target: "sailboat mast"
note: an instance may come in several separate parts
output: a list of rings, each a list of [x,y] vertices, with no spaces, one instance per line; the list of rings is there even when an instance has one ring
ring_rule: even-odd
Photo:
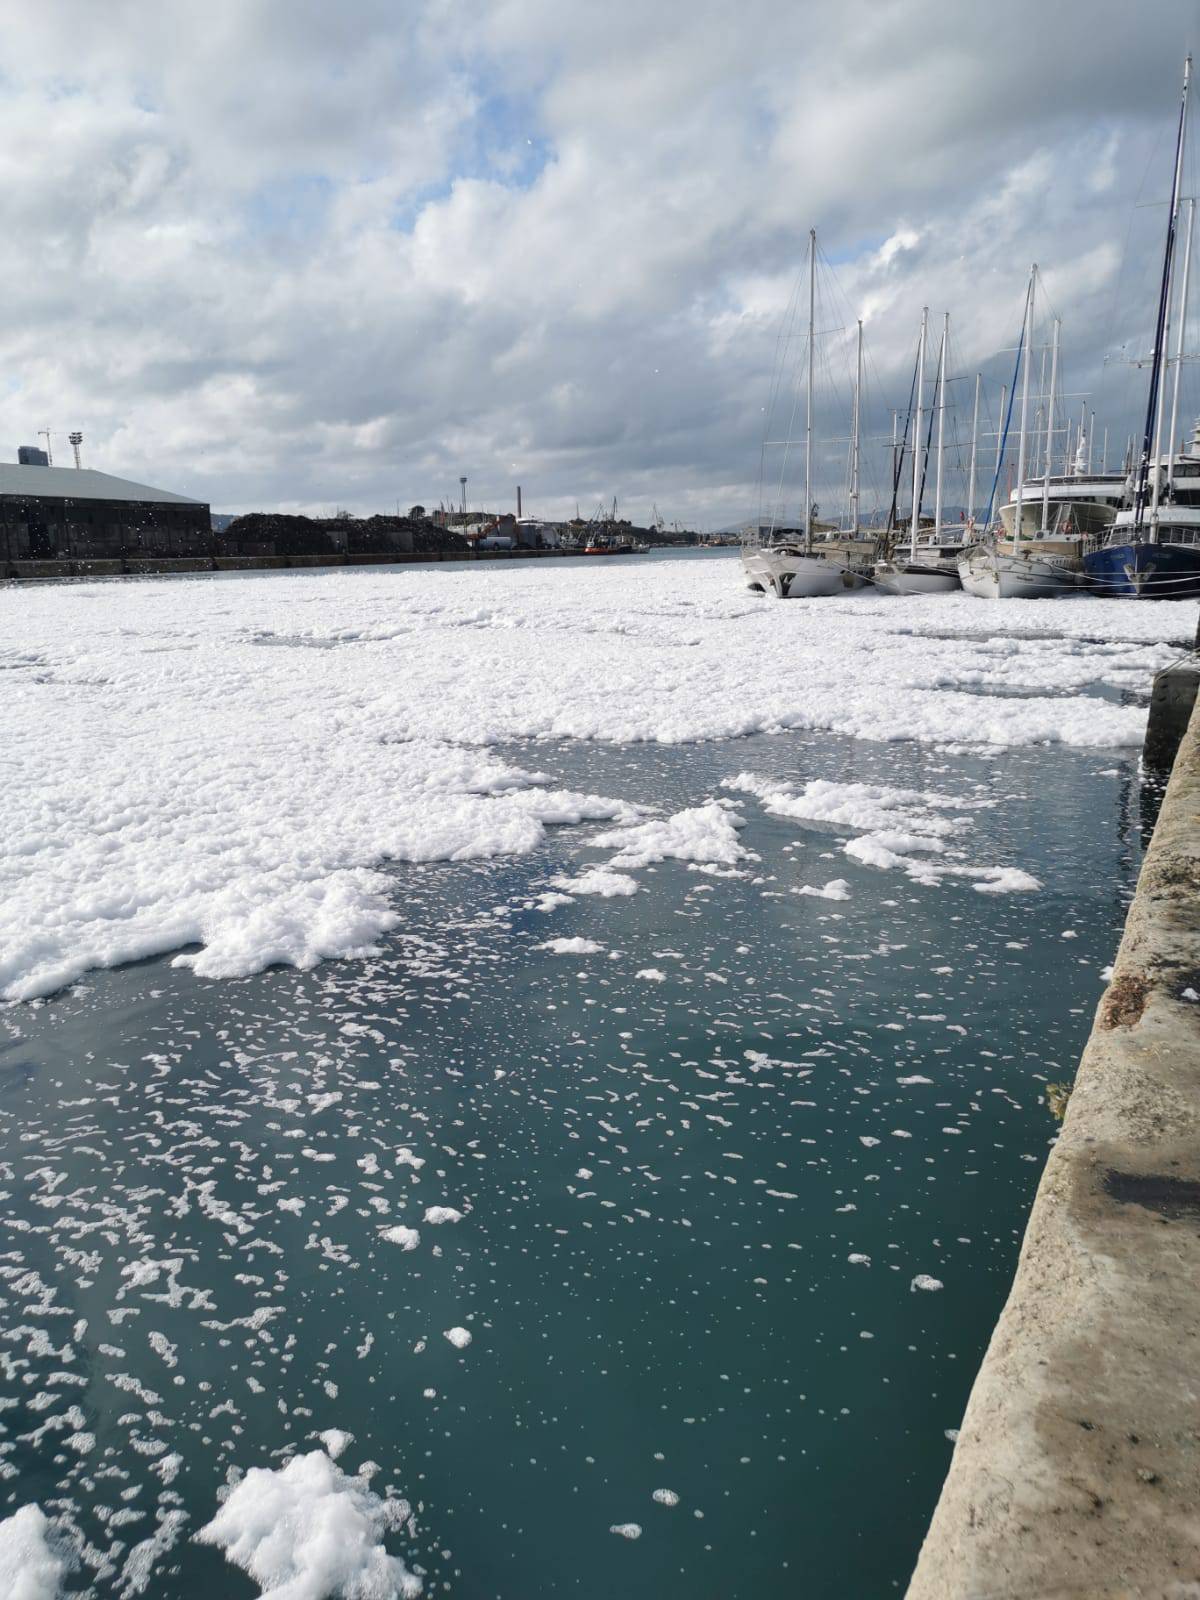
[[[923,393],[928,314],[928,307],[924,307],[922,314],[916,380],[915,420],[913,459],[913,483],[910,534],[910,555],[913,562],[917,561],[917,543],[921,481],[920,439],[923,414]]]
[[[977,372],[975,387],[970,455],[969,462],[967,520],[969,525],[973,525],[974,519],[976,488],[978,430],[981,390],[981,374]]]
[[[804,524],[805,554],[812,555],[812,439],[813,417],[815,301],[816,229],[810,229],[808,352],[806,405],[805,472],[805,501]]]
[[[1190,268],[1194,221],[1195,203],[1194,197],[1188,201],[1181,297],[1172,398],[1170,429],[1167,444],[1168,455],[1167,466],[1167,485],[1168,499],[1173,498],[1181,372],[1184,359],[1184,347],[1190,284]]]
[[[1055,318],[1053,324],[1051,372],[1049,396],[1047,400],[1041,520],[1040,526],[1043,533],[1048,532],[1049,488],[1052,463],[1054,402],[1057,382],[1060,330],[1060,319]]]
[[[1162,329],[1162,344],[1163,354],[1151,461],[1150,508],[1150,542],[1158,542],[1159,510],[1163,481],[1161,464],[1163,451],[1162,438],[1166,409],[1168,376],[1171,363],[1167,353],[1170,337],[1171,301],[1174,295],[1175,281],[1175,262],[1173,252],[1169,277],[1167,310]]]
[[[1171,199],[1160,287],[1160,293],[1141,455],[1138,468],[1134,508],[1134,539],[1139,538],[1144,521],[1152,445],[1155,433],[1170,288],[1171,271],[1178,215],[1191,69],[1190,53],[1185,60]]]
[[[851,480],[851,537],[857,537],[860,525],[859,512],[860,430],[863,349],[863,324],[860,318],[857,323],[857,360],[853,410]]]
[[[935,500],[935,524],[934,539],[936,544],[940,544],[943,518],[945,397],[946,366],[949,323],[949,313],[945,312],[939,358],[938,381],[938,431]]]
[[[1035,262],[1031,269],[1027,298],[1021,357],[1024,365],[1018,447],[1018,456],[1013,533],[1014,549],[1022,534],[1024,485],[1031,362],[1029,358],[1035,307],[1036,287],[1038,268]]]

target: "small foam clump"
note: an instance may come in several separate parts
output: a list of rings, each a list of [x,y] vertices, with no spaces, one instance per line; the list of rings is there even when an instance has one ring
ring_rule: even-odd
[[[384,1241],[399,1246],[403,1251],[408,1252],[416,1249],[420,1242],[420,1234],[418,1229],[402,1225],[396,1225],[382,1230],[381,1237]]]
[[[848,880],[843,879],[836,879],[828,881],[822,888],[805,885],[799,887],[793,892],[803,896],[808,896],[835,901],[847,901],[850,897]]]
[[[546,950],[553,954],[566,955],[580,955],[601,953],[605,947],[596,941],[580,937],[560,937],[545,941],[534,947],[538,949]]]

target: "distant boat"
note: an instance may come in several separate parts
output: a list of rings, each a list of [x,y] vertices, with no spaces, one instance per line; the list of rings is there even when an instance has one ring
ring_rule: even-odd
[[[1173,392],[1165,464],[1161,447],[1169,358],[1167,354],[1174,286],[1174,263],[1178,235],[1191,70],[1190,54],[1185,60],[1168,221],[1161,276],[1142,449],[1136,472],[1131,508],[1118,512],[1106,539],[1084,555],[1084,569],[1093,588],[1113,598],[1192,598],[1200,595],[1200,519],[1195,508],[1185,504],[1176,480],[1184,474],[1175,457],[1176,425],[1188,298],[1195,201],[1189,201]]]

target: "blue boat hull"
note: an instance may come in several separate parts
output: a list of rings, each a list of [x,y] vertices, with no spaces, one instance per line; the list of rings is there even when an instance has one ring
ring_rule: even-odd
[[[1105,546],[1084,556],[1083,565],[1088,584],[1096,593],[1112,598],[1181,599],[1200,597],[1200,546],[1144,543]]]

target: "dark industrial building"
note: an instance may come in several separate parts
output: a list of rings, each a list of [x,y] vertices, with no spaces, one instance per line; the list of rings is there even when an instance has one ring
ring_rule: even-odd
[[[92,470],[22,462],[0,464],[0,556],[6,562],[34,560],[83,560],[130,557],[187,557],[212,554],[214,544],[209,505],[181,495]]]

